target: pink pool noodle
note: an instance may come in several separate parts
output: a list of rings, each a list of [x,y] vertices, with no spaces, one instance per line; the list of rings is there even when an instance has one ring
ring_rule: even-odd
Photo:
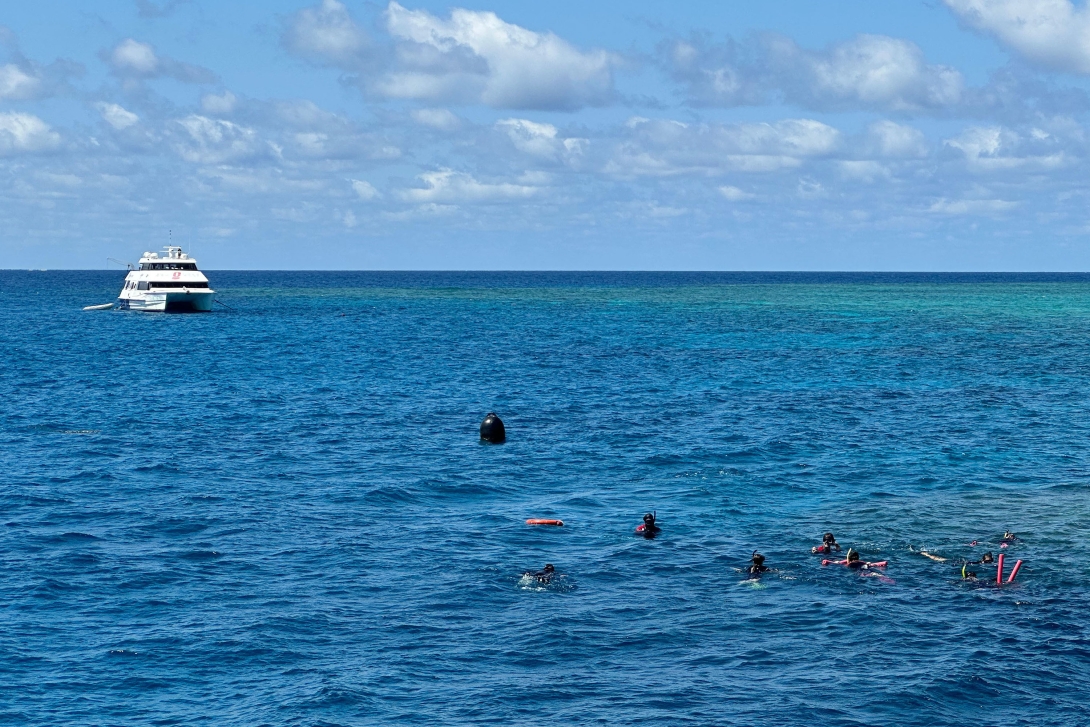
[[[1008,578],[1007,583],[1013,582],[1017,573],[1022,565],[1023,561],[1019,559],[1016,562]]]
[[[1003,581],[1004,559],[1004,554],[1000,553],[998,557],[997,578],[997,584],[1001,586]]]

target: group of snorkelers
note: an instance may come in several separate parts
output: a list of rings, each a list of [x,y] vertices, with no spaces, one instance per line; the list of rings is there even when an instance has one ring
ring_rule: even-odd
[[[656,523],[657,513],[646,513],[643,517],[643,523],[636,528],[636,533],[648,539],[652,539],[661,532],[661,528]],[[523,573],[523,577],[531,579],[539,585],[549,585],[556,576],[555,568],[552,564],[546,563],[543,569],[536,571],[527,571]]]
[[[849,547],[843,560],[837,561],[823,560],[823,564],[833,563],[840,564],[853,569],[867,569],[884,567],[887,561],[869,562],[861,559],[859,552]],[[828,555],[843,550],[832,532],[823,533],[821,544],[810,549],[812,554]],[[976,572],[969,570],[969,566],[974,565],[990,564],[996,562],[993,555],[989,550],[978,560],[961,560],[961,577],[966,580],[974,580],[978,577]],[[751,563],[743,571],[751,578],[756,578],[771,570],[765,563],[765,557],[755,550],[751,557]],[[1000,542],[1000,548],[1007,548],[1019,538],[1009,530],[1004,532]],[[949,559],[909,546],[912,551],[939,562],[945,562]],[[971,545],[976,546],[976,540]]]
[[[827,563],[837,563],[853,569],[867,569],[886,566],[886,561],[870,562],[862,560],[858,551],[849,547],[842,561],[823,561],[823,565]],[[751,555],[750,564],[742,570],[750,579],[759,578],[764,574],[773,570],[765,564],[765,557],[755,549]],[[651,540],[663,530],[657,523],[657,513],[648,513],[643,516],[643,523],[636,528],[636,533]],[[822,544],[811,548],[811,554],[829,555],[843,551],[832,532],[825,532],[822,537]],[[978,561],[962,560],[961,577],[966,580],[974,580],[978,577],[976,572],[968,570],[969,566],[995,563],[993,554],[989,550]],[[522,576],[531,578],[539,584],[548,585],[556,574],[553,564],[546,564],[543,570],[532,572],[526,571]],[[1007,548],[1019,538],[1007,529],[1000,542],[1000,548]],[[947,562],[949,559],[909,546],[910,550],[938,562]],[[978,544],[973,540],[972,546]]]
[[[878,567],[885,565],[885,561],[873,563],[861,560],[859,552],[849,547],[843,561],[834,561],[853,569],[857,568],[868,569],[872,567]],[[765,565],[765,556],[755,550],[752,555],[750,564],[742,571],[752,578],[757,578],[773,569]],[[839,553],[842,549],[832,532],[827,532],[823,534],[821,545],[811,548],[811,554],[831,555],[834,551]]]
[[[977,572],[969,570],[969,566],[991,564],[995,563],[995,558],[992,552],[988,551],[983,554],[979,560],[959,559],[955,561],[961,565],[960,572],[962,580],[976,580],[978,576]],[[937,562],[944,563],[951,559],[921,549],[917,549],[910,545],[909,549],[913,552]],[[1013,532],[1006,530],[1000,541],[1000,548],[1007,548],[1020,539]],[[977,545],[977,541],[970,542],[971,547]]]

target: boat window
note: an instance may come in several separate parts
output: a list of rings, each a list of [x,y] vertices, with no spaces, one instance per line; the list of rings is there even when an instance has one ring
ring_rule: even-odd
[[[141,290],[148,290],[148,281],[140,281],[138,284],[138,289]]]
[[[208,282],[204,281],[183,282],[179,281],[152,281],[151,286],[155,288],[208,288]]]
[[[140,263],[139,270],[197,270],[196,264],[191,262],[170,262],[166,263],[159,262],[155,263]]]

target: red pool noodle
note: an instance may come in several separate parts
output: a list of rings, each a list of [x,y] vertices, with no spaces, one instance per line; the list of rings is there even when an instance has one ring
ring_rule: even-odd
[[[997,570],[997,584],[1002,586],[1003,580],[1004,558],[1004,554],[1000,553],[998,557]]]
[[[1019,571],[1022,565],[1023,561],[1019,559],[1016,562],[1008,578],[1007,583],[1010,583],[1014,581],[1016,575]]]

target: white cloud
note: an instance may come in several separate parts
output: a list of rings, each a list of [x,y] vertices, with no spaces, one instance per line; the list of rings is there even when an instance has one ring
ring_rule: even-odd
[[[326,180],[294,177],[277,168],[252,169],[218,166],[200,170],[204,177],[217,183],[220,191],[229,190],[258,195],[289,195],[297,198],[310,194],[326,194],[328,186]],[[305,201],[301,204],[307,208],[313,204],[309,201]]]
[[[447,109],[441,108],[425,108],[413,110],[411,114],[413,119],[419,124],[446,131],[454,130],[460,127],[462,123],[458,116]]]
[[[803,178],[799,180],[797,187],[797,193],[801,198],[808,199],[815,199],[827,196],[827,190],[821,183],[816,180],[807,178]]]
[[[661,205],[656,202],[650,202],[648,203],[636,203],[635,208],[637,215],[657,220],[668,220],[683,216],[692,212],[689,209],[676,207],[668,205]]]
[[[550,157],[555,155],[558,149],[557,130],[555,126],[545,123],[539,123],[523,119],[511,119],[498,120],[495,125],[499,129],[505,132],[512,142],[519,150],[532,155]]]
[[[159,68],[159,61],[152,47],[148,44],[139,42],[130,38],[118,44],[110,54],[110,61],[115,70],[131,73],[142,76],[152,76],[156,74]]]
[[[922,157],[927,155],[928,150],[926,140],[922,132],[915,128],[886,120],[881,120],[870,124],[866,131],[867,150],[883,157]]]
[[[995,199],[973,199],[951,200],[943,198],[930,205],[929,212],[946,215],[999,215],[1020,206],[1018,202]]]
[[[1090,74],[1090,7],[1085,4],[1078,8],[1069,0],[944,0],[945,4],[970,26],[993,35],[1003,43],[1031,61],[1053,68],[1083,74]]]
[[[275,103],[275,110],[277,118],[293,127],[309,129],[319,129],[325,131],[341,130],[348,126],[348,122],[344,117],[323,109],[310,100],[296,100]]]
[[[954,105],[960,98],[963,88],[963,78],[952,68],[927,64],[920,48],[908,40],[876,35],[862,35],[850,41],[835,46],[826,53],[804,53],[802,65],[808,69],[805,91],[811,94],[816,105],[825,101],[854,103],[862,106],[902,111]]]
[[[369,201],[381,196],[376,188],[368,182],[363,180],[351,180],[352,188],[361,200]]]
[[[366,134],[360,134],[347,129],[335,133],[313,131],[299,132],[290,135],[286,148],[299,157],[305,158],[327,160],[365,158],[381,160],[397,159],[401,154],[400,149],[377,140]]]
[[[96,105],[99,110],[102,117],[110,126],[119,131],[131,127],[139,122],[139,116],[125,109],[119,105],[110,103],[100,103]]]
[[[839,131],[818,121],[807,119],[789,119],[772,123],[716,124],[689,125],[675,121],[656,121],[637,118],[629,121],[630,138],[620,144],[606,167],[607,172],[621,176],[644,175],[664,176],[682,174],[718,174],[728,171],[767,172],[800,166],[805,159],[831,154],[841,144]]]
[[[225,91],[221,95],[209,94],[204,95],[201,99],[201,108],[205,113],[215,115],[226,115],[231,113],[235,108],[237,104],[237,98],[231,91]]]
[[[158,56],[151,45],[129,38],[122,41],[110,51],[102,55],[115,75],[132,81],[168,77],[186,83],[213,83],[216,79],[216,75],[207,69],[178,61],[166,56]]]
[[[767,75],[768,63],[763,59],[756,61],[752,56],[762,57],[766,51],[760,45],[745,53],[734,40],[728,38],[723,44],[709,45],[702,41],[690,42],[678,40],[664,45],[660,48],[667,69],[675,79],[686,86],[690,103],[701,106],[731,106],[763,103],[771,89]]]
[[[996,156],[1003,144],[1004,135],[1008,146],[1016,140],[1016,136],[1011,132],[998,127],[974,127],[966,130],[960,137],[946,140],[947,145],[962,150],[966,156],[974,159],[983,156]]]
[[[353,20],[344,5],[336,0],[325,0],[317,7],[300,10],[293,18],[282,39],[291,52],[318,60],[324,60],[343,65],[352,65],[368,44],[366,34]]]
[[[441,203],[450,204],[495,202],[529,198],[540,192],[541,188],[536,186],[505,183],[492,184],[479,182],[470,175],[444,168],[437,171],[425,173],[419,177],[426,187],[403,190],[399,196],[406,201],[420,203]]]
[[[73,174],[42,172],[37,172],[35,177],[53,186],[74,189],[81,187],[84,181],[78,176]]]
[[[560,136],[556,127],[550,124],[512,118],[500,120],[495,123],[495,128],[503,133],[520,152],[542,159],[570,159],[582,154],[589,140],[577,138],[564,138]]]
[[[28,74],[14,64],[7,64],[0,67],[0,100],[18,100],[30,98],[37,92],[41,84],[38,78]]]
[[[821,51],[805,50],[787,37],[767,35],[760,40],[740,45],[731,40],[713,47],[677,40],[664,52],[664,60],[675,79],[686,84],[690,103],[708,106],[725,106],[772,103],[780,96],[789,103],[820,109],[862,108],[901,111],[944,108],[957,104],[962,99],[964,82],[962,76],[952,68],[928,63],[919,47],[907,40],[879,35],[861,35]]]
[[[209,130],[202,138],[215,131],[240,142],[243,151],[248,147],[255,153],[271,153],[283,162],[296,163],[307,161],[333,161],[355,159],[389,160],[401,157],[401,149],[384,135],[367,131],[344,116],[329,111],[308,100],[252,102],[246,106],[246,117],[253,128],[241,126],[222,119],[215,121],[205,116],[192,116],[186,123],[187,127]],[[260,129],[260,136],[268,143],[258,143],[255,128]],[[215,104],[222,108],[222,98],[217,97]]]
[[[175,122],[185,132],[179,139],[175,146],[176,150],[185,161],[200,164],[220,164],[256,156],[261,149],[255,130],[223,120],[215,120],[197,115],[192,115]]]
[[[852,180],[871,182],[877,178],[890,177],[890,170],[878,162],[871,160],[844,160],[837,163],[841,178]]]
[[[552,33],[538,33],[501,20],[495,13],[454,9],[448,22],[422,10],[409,10],[392,1],[386,11],[387,30],[399,41],[398,55],[399,67],[384,77],[376,87],[382,94],[392,97],[481,103],[495,108],[571,109],[608,103],[613,97],[612,55],[600,50],[583,52]]]
[[[0,113],[0,154],[43,151],[53,149],[59,146],[61,140],[60,135],[54,131],[41,119],[31,114],[16,112]]]
[[[970,170],[978,172],[995,172],[1020,169],[1041,170],[1055,169],[1066,164],[1066,157],[1063,151],[1052,149],[1052,153],[1040,154],[1019,154],[1025,142],[1015,131],[1001,127],[970,127],[959,136],[943,141],[946,146],[959,150],[965,157]]]
[[[726,185],[718,187],[719,193],[726,199],[733,202],[746,201],[755,199],[756,195],[745,191],[735,186]]]

